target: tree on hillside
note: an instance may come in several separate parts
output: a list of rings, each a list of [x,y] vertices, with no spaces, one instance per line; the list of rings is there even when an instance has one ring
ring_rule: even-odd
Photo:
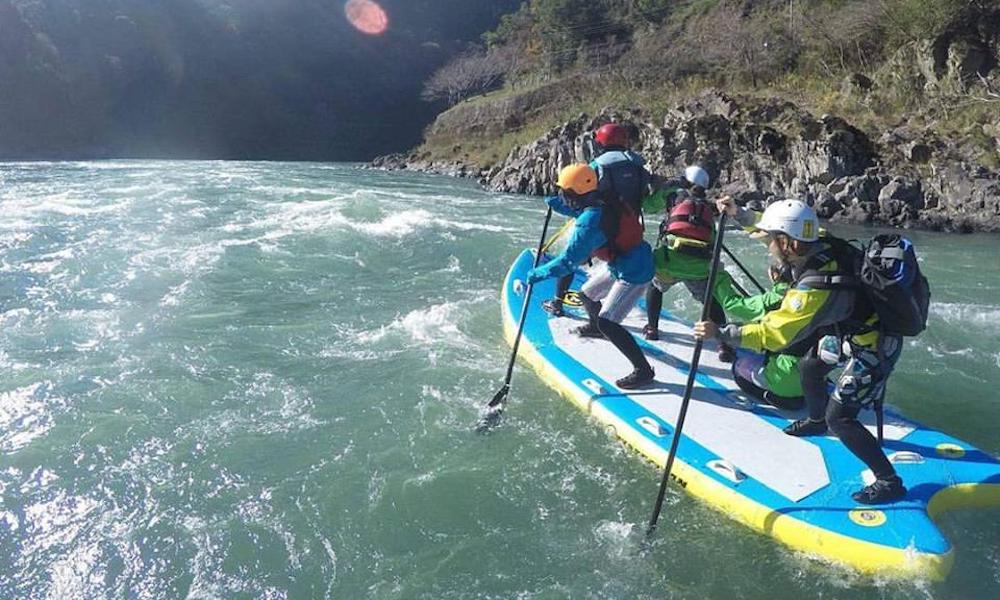
[[[616,33],[620,33],[622,28],[612,19],[606,1],[554,0],[531,0],[530,11],[535,23],[535,30],[542,40],[542,47],[546,64],[551,68],[560,70],[575,62],[577,58],[577,52],[582,46],[595,44]]]
[[[503,49],[489,51],[475,46],[436,71],[425,84],[421,95],[424,100],[433,101],[441,99],[446,100],[449,105],[453,105],[467,98],[493,90],[503,81],[505,71],[510,59]]]
[[[794,61],[796,49],[782,20],[774,18],[774,14],[769,10],[745,11],[743,7],[730,3],[724,3],[691,22],[681,37],[681,43],[689,46],[707,70],[723,76],[728,79],[738,79],[742,75],[748,77],[752,86],[756,88],[761,81],[791,67]]]

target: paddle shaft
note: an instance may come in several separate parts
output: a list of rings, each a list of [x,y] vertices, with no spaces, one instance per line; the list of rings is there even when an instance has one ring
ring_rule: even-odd
[[[560,238],[571,228],[574,223],[573,218],[565,222],[562,226],[544,245],[541,249],[540,254],[548,251],[555,243]]]
[[[761,285],[738,259],[730,251],[727,247],[723,245],[722,249],[726,254],[749,279],[759,291],[760,293],[764,293],[765,289]],[[741,291],[746,295],[745,290],[741,290],[738,285],[736,285],[737,289]]]
[[[525,296],[519,320],[518,329],[514,340],[512,352],[508,366],[504,383],[504,388],[508,388],[511,380],[514,367],[519,346],[526,320],[526,316],[530,306],[530,300],[533,288],[533,284],[528,284],[525,292]],[[541,257],[544,251],[544,246],[548,228],[551,218],[553,210],[549,206],[543,225],[542,233],[534,260],[533,267],[537,267],[540,263]],[[496,406],[491,401],[490,406]]]
[[[647,536],[655,530],[662,506],[673,463],[676,455],[691,397],[703,346],[703,339],[698,339],[695,344],[683,398],[659,488],[658,496],[655,505],[647,530]],[[719,266],[725,223],[727,215],[723,212],[720,218],[717,236],[713,250],[712,261],[702,307],[701,320],[705,321],[709,320],[713,288]]]

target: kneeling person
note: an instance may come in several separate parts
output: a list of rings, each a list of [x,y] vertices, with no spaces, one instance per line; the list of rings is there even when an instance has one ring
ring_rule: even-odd
[[[836,284],[854,277],[846,242],[829,236],[820,239],[818,219],[813,208],[798,200],[784,200],[769,205],[755,226],[770,235],[769,250],[774,257],[791,265],[794,282],[778,309],[768,313],[757,323],[719,327],[710,321],[696,322],[695,336],[701,338],[717,337],[724,342],[758,351],[780,352],[801,357],[799,371],[809,418],[796,421],[784,429],[787,434],[795,436],[819,435],[831,429],[851,452],[871,469],[877,480],[852,495],[855,501],[867,504],[891,502],[906,496],[906,488],[874,437],[857,419],[860,410],[878,399],[898,359],[902,344],[900,336],[880,334],[877,330],[877,315],[869,302],[853,287]],[[852,356],[838,379],[832,398],[827,392],[827,376],[837,367],[843,334],[852,350]],[[744,225],[754,225],[755,218],[731,203],[725,209]]]
[[[781,409],[796,410],[802,407],[804,402],[798,366],[799,358],[791,355],[767,352],[739,355],[733,364],[734,379],[741,389],[750,396]],[[736,320],[746,323],[758,321],[768,312],[779,308],[791,282],[791,271],[773,263],[767,271],[773,287],[760,294],[745,296],[735,287],[731,275],[724,270],[720,271],[714,291],[715,298],[722,306],[726,314]]]
[[[528,284],[554,277],[561,277],[571,273],[577,265],[593,256],[607,261],[607,269],[590,277],[581,290],[580,297],[589,316],[589,323],[578,330],[581,335],[607,338],[632,363],[633,371],[615,382],[619,387],[628,389],[646,385],[654,379],[654,372],[634,338],[620,324],[642,295],[653,276],[652,248],[642,238],[642,227],[635,213],[604,199],[597,189],[597,173],[587,164],[573,164],[562,169],[558,179],[559,195],[546,198],[546,203],[555,211],[574,218],[575,222],[571,237],[562,253],[550,261],[531,270],[528,276]]]

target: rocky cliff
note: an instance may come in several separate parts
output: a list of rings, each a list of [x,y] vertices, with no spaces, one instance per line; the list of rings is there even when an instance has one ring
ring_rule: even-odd
[[[553,193],[552,181],[563,165],[592,158],[591,132],[604,123],[614,121],[631,126],[635,147],[647,160],[651,172],[674,177],[688,164],[702,164],[712,176],[715,188],[745,203],[765,204],[773,199],[791,196],[810,199],[822,217],[840,221],[955,231],[1000,231],[1000,175],[965,158],[960,142],[924,137],[902,126],[874,139],[841,118],[830,115],[814,115],[787,101],[733,97],[718,91],[709,91],[674,108],[661,121],[649,122],[639,110],[625,111],[607,108],[595,116],[582,115],[555,128],[531,144],[513,149],[504,161],[483,170],[456,162],[437,163],[418,154],[387,156],[372,164],[379,168],[407,168],[477,178],[484,187],[501,192],[537,194]],[[1000,135],[993,140],[1000,147]]]
[[[641,108],[625,109],[610,107],[566,121],[529,144],[513,148],[504,159],[483,167],[448,158],[441,160],[425,146],[408,154],[383,157],[372,164],[378,168],[406,168],[476,178],[488,189],[505,192],[537,194],[552,193],[556,173],[564,164],[591,159],[591,132],[607,121],[626,123],[633,129],[634,148],[645,156],[652,172],[675,177],[687,164],[700,163],[711,173],[716,188],[746,202],[766,203],[772,199],[793,196],[812,200],[821,216],[839,221],[954,231],[1000,231],[1000,123],[1000,10],[973,22],[959,22],[933,40],[907,45],[868,76],[856,73],[845,79],[839,94],[888,127],[867,125],[867,131],[839,116],[811,112],[782,98],[745,97],[711,89],[680,103],[661,117],[653,118]],[[424,134],[438,147],[459,148],[462,141],[495,139],[530,122],[533,112],[553,114],[553,107],[565,101],[566,86],[550,86],[528,94],[512,95],[490,102],[463,103],[442,114]],[[978,120],[946,134],[941,122],[958,107],[973,105],[980,109]]]

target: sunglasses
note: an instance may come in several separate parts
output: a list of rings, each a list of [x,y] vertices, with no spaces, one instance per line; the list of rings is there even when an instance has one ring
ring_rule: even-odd
[[[559,192],[559,196],[564,200],[572,202],[576,201],[582,196],[574,192],[573,190],[564,188],[560,188]]]

